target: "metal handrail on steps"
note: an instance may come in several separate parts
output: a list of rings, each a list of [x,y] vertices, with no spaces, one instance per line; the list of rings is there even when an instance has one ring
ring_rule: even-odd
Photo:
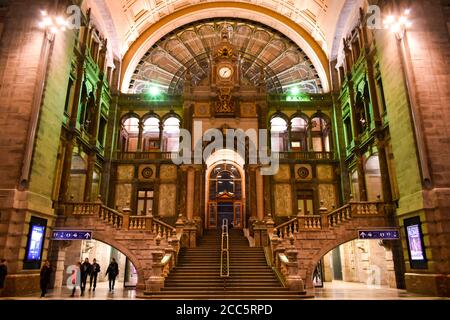
[[[224,219],[223,222],[222,226],[221,247],[221,266],[220,277],[224,279],[224,281],[228,278],[230,277],[230,265],[229,244],[228,219]]]

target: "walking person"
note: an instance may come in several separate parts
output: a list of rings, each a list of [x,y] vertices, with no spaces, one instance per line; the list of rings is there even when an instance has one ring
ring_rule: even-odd
[[[49,287],[51,275],[53,271],[49,261],[47,260],[46,260],[41,270],[40,275],[41,298],[44,298],[47,293],[48,285]]]
[[[7,268],[6,259],[1,259],[0,262],[0,290],[4,288],[5,284],[5,282],[8,272]]]
[[[114,291],[115,282],[117,275],[118,277],[119,271],[118,264],[114,258],[112,258],[112,260],[108,267],[106,274],[107,276],[108,274],[109,284],[109,292]]]
[[[89,258],[86,258],[84,262],[81,266],[81,286],[80,284],[81,292],[81,296],[84,296],[85,288],[86,290],[87,279],[90,274],[91,274],[92,268],[92,267],[89,261]]]
[[[73,287],[71,297],[74,297],[76,292],[77,285],[80,283],[79,278],[81,271],[81,262],[78,262],[77,264],[72,271],[71,280]]]
[[[93,262],[91,266],[90,281],[90,289],[88,290],[91,290],[93,286],[93,292],[95,292],[97,283],[97,280],[98,274],[101,270],[100,266],[97,262],[96,259],[93,259]]]

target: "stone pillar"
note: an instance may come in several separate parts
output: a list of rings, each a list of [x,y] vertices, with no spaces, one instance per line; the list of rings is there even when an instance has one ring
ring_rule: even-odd
[[[298,251],[293,244],[285,251],[285,253],[289,261],[287,264],[288,271],[288,275],[286,278],[286,283],[289,289],[296,292],[303,293],[305,292],[304,282],[302,278],[298,274],[299,270],[298,261]],[[295,239],[291,239],[291,243],[293,243]]]
[[[160,248],[156,248],[152,253],[152,273],[149,280],[146,281],[146,292],[160,292],[164,285],[165,280],[163,276],[163,266],[161,262],[165,255],[165,251]]]
[[[195,173],[195,169],[191,167],[190,166],[187,170],[187,181],[186,208],[186,212],[187,220],[189,221],[193,221],[194,215],[194,203]]]
[[[60,288],[64,286],[66,278],[65,268],[66,250],[70,245],[70,241],[52,241],[51,247],[49,255],[49,260],[54,269],[53,278],[53,285],[50,287],[56,288]]]
[[[263,221],[264,219],[264,184],[263,177],[261,174],[261,172],[259,168],[256,172],[256,188],[257,208],[257,217],[258,221]]]

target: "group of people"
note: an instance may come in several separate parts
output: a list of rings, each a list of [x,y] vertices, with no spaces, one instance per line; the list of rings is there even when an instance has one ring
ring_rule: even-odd
[[[98,275],[101,271],[101,267],[94,258],[91,265],[87,257],[83,263],[78,262],[72,273],[71,280],[73,287],[71,296],[74,297],[77,286],[80,286],[81,292],[81,296],[84,296],[87,284],[88,275],[90,279],[90,286],[89,291],[93,290],[95,292],[97,284]],[[40,280],[41,298],[45,297],[51,281],[51,276],[54,270],[49,261],[45,260],[40,272]],[[119,274],[119,268],[118,264],[114,258],[112,258],[105,275],[108,276],[109,284],[109,292],[114,291],[115,283],[116,279]],[[6,279],[8,272],[6,261],[5,259],[0,259],[0,291],[4,288]]]
[[[94,258],[92,265],[87,257],[83,263],[79,262],[77,264],[76,269],[72,271],[72,285],[74,285],[71,297],[74,297],[77,287],[78,282],[79,284],[81,292],[81,296],[84,296],[85,290],[86,290],[88,275],[90,279],[90,286],[89,290],[95,292],[97,284],[97,278],[101,270],[100,266]],[[105,275],[108,276],[109,284],[109,292],[113,291],[115,286],[115,281],[119,273],[119,269],[118,264],[114,258],[112,258]],[[78,280],[78,276],[80,276],[80,283]]]

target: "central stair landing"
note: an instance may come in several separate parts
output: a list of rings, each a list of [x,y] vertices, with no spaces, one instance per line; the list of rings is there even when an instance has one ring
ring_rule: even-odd
[[[243,230],[235,230],[231,229],[229,234],[230,254],[230,277],[225,281],[220,276],[220,267],[221,235],[216,231],[209,231],[202,239],[197,248],[189,249],[181,249],[178,264],[165,281],[165,286],[161,292],[154,293],[148,292],[142,297],[147,299],[188,300],[260,300],[286,300],[312,298],[298,292],[294,292],[282,286],[272,269],[268,265],[263,248],[251,248],[243,234]]]

